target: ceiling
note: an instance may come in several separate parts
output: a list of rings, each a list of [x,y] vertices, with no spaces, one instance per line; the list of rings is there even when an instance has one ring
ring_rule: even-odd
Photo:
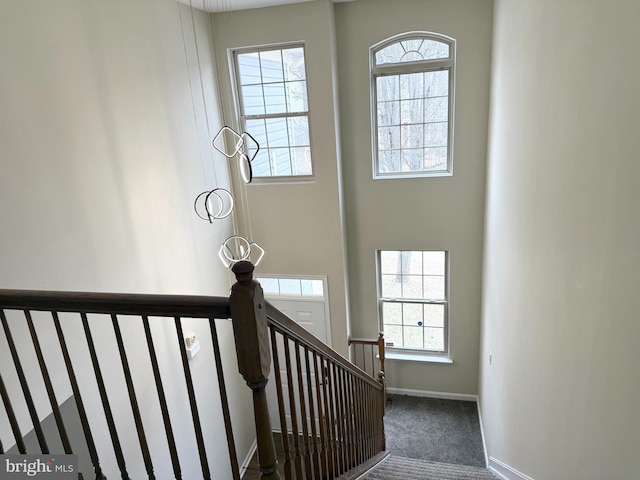
[[[311,0],[177,0],[180,2],[198,9],[210,12],[222,12],[255,8],[259,8],[277,5],[281,5],[306,2]],[[331,0],[335,3],[339,3],[354,0]]]

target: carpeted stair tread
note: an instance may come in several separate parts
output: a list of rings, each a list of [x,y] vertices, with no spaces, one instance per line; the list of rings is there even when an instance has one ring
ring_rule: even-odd
[[[489,470],[482,468],[442,463],[403,457],[391,455],[376,467],[360,479],[365,480],[395,480],[399,479],[408,480],[496,480],[497,478]]]

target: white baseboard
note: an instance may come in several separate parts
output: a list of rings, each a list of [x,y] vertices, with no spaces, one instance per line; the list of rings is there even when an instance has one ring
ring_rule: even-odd
[[[386,389],[387,393],[392,394],[420,397],[434,398],[467,401],[477,401],[478,399],[477,395],[443,392],[428,391],[409,389],[387,387]]]
[[[489,470],[490,470],[501,478],[505,480],[535,480],[529,476],[490,456],[489,459],[488,466]]]
[[[247,455],[244,460],[240,467],[240,477],[244,476],[245,473],[248,468],[250,462],[257,449],[257,437],[252,444]]]

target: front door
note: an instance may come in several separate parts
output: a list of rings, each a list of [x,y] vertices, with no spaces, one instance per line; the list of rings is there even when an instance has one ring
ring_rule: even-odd
[[[331,345],[327,303],[325,286],[322,295],[301,295],[296,297],[273,294],[265,287],[265,297],[269,302],[323,342]],[[284,345],[282,339],[278,334],[278,356],[280,360],[280,376],[282,383],[284,398],[284,408],[287,425],[286,430],[291,431],[291,422],[288,391],[291,386],[293,392],[298,392],[298,382],[295,349],[292,341],[289,345],[292,367],[292,379],[289,383],[285,362]],[[274,431],[282,431],[281,422],[279,413],[273,362],[267,388],[271,423]],[[304,353],[301,349],[301,369],[304,389],[307,390],[307,382],[306,363],[304,359]],[[315,382],[315,375],[312,368],[310,377],[313,399],[316,395]],[[297,419],[299,428],[301,419]]]

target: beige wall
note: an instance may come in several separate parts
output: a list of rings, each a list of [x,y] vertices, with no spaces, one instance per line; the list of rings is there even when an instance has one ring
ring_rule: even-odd
[[[194,45],[191,11],[172,0],[107,1],[63,0],[0,3],[0,222],[0,288],[11,288],[227,295],[230,277],[215,255],[219,244],[231,230],[231,221],[210,225],[196,217],[191,206],[196,195],[215,184],[201,86],[203,84],[211,132],[221,125],[214,83],[209,16],[195,12],[203,76],[201,84]],[[191,362],[200,395],[209,400],[201,404],[203,422],[212,428],[204,432],[211,445],[210,460],[224,470],[228,462],[220,412],[209,352]],[[245,455],[254,437],[250,411],[251,397],[237,373],[230,329],[226,323],[221,326],[239,453]],[[180,363],[172,349],[176,343],[174,330],[153,326],[174,407],[187,412],[186,398],[180,385]],[[71,393],[51,330],[38,323],[60,402]],[[0,369],[11,392],[25,434],[29,429],[26,411],[22,403],[3,335],[0,336]],[[141,353],[134,368],[143,412],[157,412],[149,368]],[[33,353],[26,347],[24,323],[12,320],[29,379],[39,382]],[[103,321],[94,324],[102,358],[113,358],[113,334]],[[116,477],[112,455],[104,442],[108,437],[104,426],[96,425],[106,476]],[[125,391],[120,377],[107,361],[107,383],[113,393]],[[42,385],[33,390],[41,417],[50,412]],[[200,322],[184,327],[199,334],[204,353],[209,349],[206,327]],[[0,436],[6,449],[13,443],[4,412],[0,417]],[[178,437],[193,443],[188,421],[174,421]],[[125,415],[120,424],[122,438],[136,442],[132,424]],[[230,184],[225,162],[216,164],[219,186]],[[183,465],[186,478],[197,477],[197,459]],[[80,366],[88,361],[83,348],[74,348],[73,356]],[[128,321],[123,328],[140,339],[140,326]],[[128,410],[126,396],[118,395],[113,408]],[[66,323],[72,346],[80,325]],[[151,429],[146,435],[153,441],[162,441],[162,432]],[[88,410],[99,410],[98,400],[88,395]],[[164,451],[156,471],[170,468]],[[140,475],[141,463],[130,470],[132,477]],[[183,453],[188,457],[195,451],[189,442]],[[193,112],[189,79],[197,111]],[[188,56],[186,64],[183,28]]]
[[[227,121],[237,127],[229,74],[228,49],[296,41],[304,41],[308,88],[312,153],[315,176],[313,183],[293,184],[249,184],[246,189],[249,218],[253,240],[265,248],[267,254],[258,269],[260,273],[291,275],[324,275],[328,276],[333,348],[346,355],[347,349],[346,339],[348,330],[345,270],[345,256],[340,198],[340,167],[337,139],[336,108],[333,97],[337,94],[333,80],[335,73],[333,42],[333,6],[329,0],[319,0],[301,4],[214,14],[214,40]],[[240,233],[248,234],[244,219],[240,219]],[[236,191],[240,192],[242,187],[237,185]]]
[[[489,0],[449,1],[403,1],[363,0],[336,5],[336,16],[346,209],[352,329],[355,336],[376,336],[378,325],[375,262],[375,251],[381,249],[450,250],[450,346],[453,365],[389,361],[387,379],[389,387],[469,394],[477,393],[478,349],[480,316],[481,267],[490,53],[491,41],[492,4]],[[452,36],[457,40],[454,172],[453,177],[390,180],[372,180],[370,102],[369,47],[393,35],[413,30],[430,31]]]
[[[640,406],[638,287],[640,280],[640,165],[638,161],[640,112],[640,67],[638,61],[640,3],[623,0],[604,2],[569,0],[497,0],[495,8],[490,145],[485,249],[480,399],[489,455],[538,480],[568,479],[631,479],[640,477]],[[488,363],[488,351],[493,352],[493,364]]]

